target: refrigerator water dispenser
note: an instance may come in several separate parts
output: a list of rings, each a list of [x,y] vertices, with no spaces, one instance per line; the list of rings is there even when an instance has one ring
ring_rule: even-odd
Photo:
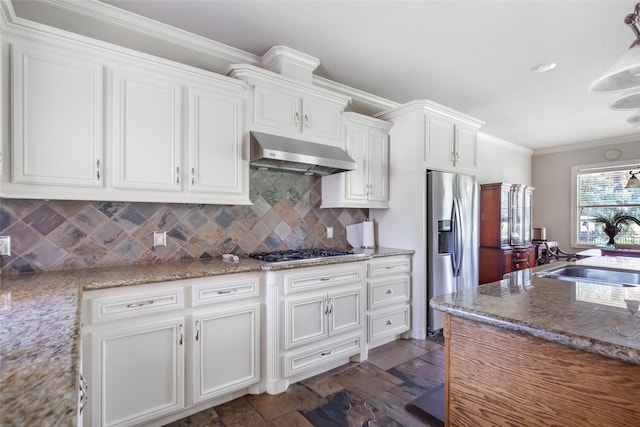
[[[438,254],[452,254],[454,249],[454,235],[452,227],[452,220],[437,220],[438,234]]]

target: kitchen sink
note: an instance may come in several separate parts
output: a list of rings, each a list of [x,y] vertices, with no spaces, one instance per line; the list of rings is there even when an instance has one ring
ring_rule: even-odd
[[[613,286],[630,287],[640,286],[640,271],[623,270],[583,265],[566,265],[556,268],[552,268],[533,273],[534,276],[551,278],[561,280],[578,282],[586,282]]]

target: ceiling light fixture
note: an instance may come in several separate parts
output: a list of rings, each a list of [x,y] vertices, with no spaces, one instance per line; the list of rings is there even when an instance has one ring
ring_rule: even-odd
[[[606,71],[604,75],[596,80],[591,84],[589,89],[593,92],[613,92],[625,90],[640,86],[640,2],[634,7],[634,12],[626,16],[624,20],[625,24],[631,28],[636,38],[629,48],[618,60],[613,66]]]
[[[636,174],[640,172],[633,173],[633,171],[629,171],[630,175],[631,175],[625,187],[625,189],[639,189],[640,187],[640,182],[638,178],[637,179]]]
[[[544,62],[546,63],[541,63],[531,67],[531,71],[539,73],[542,73],[547,72],[555,68],[557,64],[552,62]]]

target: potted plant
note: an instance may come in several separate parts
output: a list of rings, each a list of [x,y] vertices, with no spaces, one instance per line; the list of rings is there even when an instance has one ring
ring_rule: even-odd
[[[609,238],[607,245],[615,245],[614,237],[622,230],[622,226],[626,225],[629,222],[625,219],[618,222],[622,217],[627,216],[626,212],[622,210],[616,210],[616,211],[595,215],[591,220],[597,224],[602,224],[604,232]]]

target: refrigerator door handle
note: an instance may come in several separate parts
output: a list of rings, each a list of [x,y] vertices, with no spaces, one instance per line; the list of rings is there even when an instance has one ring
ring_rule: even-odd
[[[460,204],[459,200],[456,196],[453,200],[453,217],[454,239],[454,252],[452,255],[453,273],[454,277],[458,277],[460,275],[460,271],[462,263],[463,249],[463,243],[461,215]]]

